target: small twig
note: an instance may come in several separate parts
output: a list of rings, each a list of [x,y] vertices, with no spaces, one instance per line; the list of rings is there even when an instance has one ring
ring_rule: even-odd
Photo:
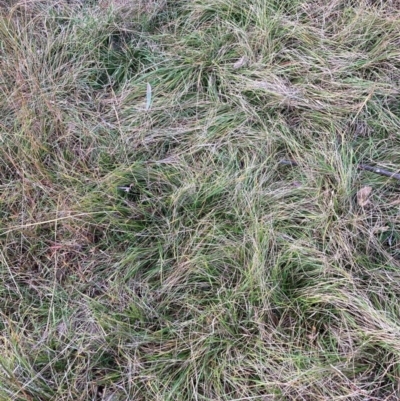
[[[370,166],[365,164],[360,164],[359,163],[358,168],[359,169],[375,173],[384,176],[391,178],[393,178],[400,181],[400,173],[396,173],[377,167]],[[283,159],[279,161],[279,164],[284,165],[294,166],[298,166],[300,165],[296,162],[292,160],[287,160]]]
[[[368,171],[384,176],[400,180],[400,174],[398,173],[394,173],[387,170],[382,169],[378,167],[374,167],[367,165],[363,164],[361,164],[357,166],[359,169]]]
[[[298,166],[298,163],[292,160],[287,160],[283,159],[279,161],[279,164],[293,166]]]

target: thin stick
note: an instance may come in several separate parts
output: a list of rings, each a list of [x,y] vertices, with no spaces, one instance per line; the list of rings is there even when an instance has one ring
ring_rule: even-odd
[[[393,178],[400,181],[400,174],[389,171],[378,167],[375,167],[364,164],[357,165],[359,169],[375,173],[384,176],[391,178]],[[300,165],[296,162],[292,160],[287,160],[283,159],[279,161],[279,164],[284,165],[295,166]]]
[[[374,167],[367,165],[363,164],[361,164],[357,166],[359,169],[368,171],[384,176],[400,180],[400,174],[398,173],[394,173],[387,170],[382,169],[378,167]]]
[[[31,227],[52,223],[67,219],[73,219],[77,217],[87,216],[92,215],[107,213],[107,211],[97,211],[99,212],[95,212],[79,213],[74,215],[70,215],[61,217],[58,217],[54,219],[43,221],[17,226],[12,227],[8,230],[3,232],[0,232],[0,236],[8,234],[14,231],[25,229]]]
[[[298,163],[292,160],[285,160],[283,159],[279,161],[279,164],[293,166],[298,166]]]

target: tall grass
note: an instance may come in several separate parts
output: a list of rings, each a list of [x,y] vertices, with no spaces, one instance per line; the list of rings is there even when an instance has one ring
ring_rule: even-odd
[[[400,126],[400,13],[397,1],[328,1],[216,0],[173,1],[154,0],[70,1],[0,1],[0,346],[0,399],[21,401],[80,400],[397,400],[400,396],[400,247],[399,182],[356,168],[360,162],[394,171],[400,170],[399,130]],[[360,189],[372,187],[367,199],[360,201]],[[280,164],[281,159],[296,161],[296,165]]]

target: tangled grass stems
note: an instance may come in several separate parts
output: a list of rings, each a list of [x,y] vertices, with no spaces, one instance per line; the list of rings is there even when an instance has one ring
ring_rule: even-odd
[[[0,399],[9,400],[283,400],[397,400],[400,396],[399,282],[400,250],[399,193],[395,173],[384,176],[368,172],[399,171],[400,87],[399,12],[395,2],[232,0],[174,1],[14,1],[0,2],[0,299]],[[360,204],[359,193],[367,187],[369,198]]]

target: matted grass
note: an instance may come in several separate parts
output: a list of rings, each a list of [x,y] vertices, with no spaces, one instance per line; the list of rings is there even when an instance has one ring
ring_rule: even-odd
[[[400,200],[399,181],[357,169],[359,162],[397,172],[400,168],[400,4],[394,1],[297,0],[91,1],[0,1],[0,399],[21,401],[80,400],[106,401],[129,400],[360,400],[398,400],[400,396]],[[367,200],[359,197],[364,187],[372,187]],[[281,159],[296,160],[297,166],[283,165]]]

